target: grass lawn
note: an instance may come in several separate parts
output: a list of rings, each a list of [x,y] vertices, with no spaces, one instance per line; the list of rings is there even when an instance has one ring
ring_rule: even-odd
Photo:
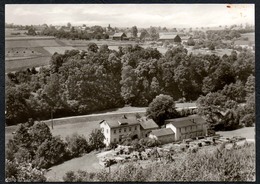
[[[51,167],[50,169],[45,175],[47,179],[47,181],[63,181],[62,178],[65,174],[66,172],[71,171],[77,172],[78,170],[82,170],[90,172],[93,172],[102,170],[103,168],[100,164],[99,166],[99,161],[96,155],[96,152],[92,152],[90,153],[85,155],[81,157],[70,160],[63,163],[59,165]]]
[[[84,135],[87,139],[88,137],[92,131],[93,130],[99,128],[99,122],[101,121],[92,121],[90,122],[83,122],[72,124],[64,124],[54,125],[54,129],[51,130],[52,134],[55,136],[61,136],[61,138],[66,138],[64,137],[69,136],[73,134],[74,133],[76,133],[80,135]]]
[[[225,137],[241,136],[246,138],[249,139],[255,139],[255,127],[243,127],[245,128],[236,129],[238,130],[228,131],[220,131],[216,132],[216,133],[221,135]]]

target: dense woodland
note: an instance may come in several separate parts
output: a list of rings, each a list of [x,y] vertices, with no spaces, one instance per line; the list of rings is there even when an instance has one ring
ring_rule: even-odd
[[[121,107],[125,105],[140,106],[148,106],[157,95],[162,94],[169,95],[176,101],[194,101],[198,99],[198,105],[202,114],[206,115],[213,124],[224,118],[226,111],[232,116],[236,113],[240,116],[252,113],[252,115],[246,119],[254,119],[254,104],[255,56],[251,51],[245,50],[239,53],[234,51],[229,55],[224,55],[220,57],[213,54],[201,55],[188,54],[186,49],[182,46],[174,47],[170,49],[163,55],[156,49],[152,48],[143,48],[137,45],[131,46],[119,47],[119,51],[110,50],[107,45],[103,45],[99,48],[95,43],[90,43],[86,51],[71,50],[61,54],[55,53],[52,57],[50,63],[50,67],[42,67],[38,72],[34,68],[7,74],[6,83],[6,124],[11,125],[26,122],[28,118],[41,119],[49,119],[52,110],[54,118],[67,116],[87,114],[93,112],[111,108]],[[240,120],[245,117],[238,117],[236,122],[241,124]],[[236,112],[239,108],[243,113]],[[248,102],[243,106],[238,104]],[[208,115],[213,113],[214,117]]]

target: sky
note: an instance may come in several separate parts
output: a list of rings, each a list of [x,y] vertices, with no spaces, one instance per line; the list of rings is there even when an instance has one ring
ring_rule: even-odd
[[[49,25],[66,25],[69,21],[72,25],[80,25],[85,24],[88,26],[92,26],[96,25],[105,26],[111,25],[111,27],[130,27],[135,26],[144,28],[152,26],[158,26],[171,28],[176,27],[212,27],[221,25],[246,24],[246,23],[254,25],[255,19],[255,10],[254,4],[11,4],[5,6],[5,22],[21,25],[37,25],[45,23]]]

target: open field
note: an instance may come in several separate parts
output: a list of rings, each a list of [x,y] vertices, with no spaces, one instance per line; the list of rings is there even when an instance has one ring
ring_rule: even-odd
[[[32,37],[26,36],[28,37],[7,37],[5,40],[5,68],[6,72],[10,72],[18,70],[27,69],[25,68],[37,67],[41,66],[48,65],[51,57],[55,52],[62,53],[62,54],[66,51],[64,50],[69,50],[74,49],[73,47],[69,46],[68,47],[63,45],[53,37]]]
[[[5,40],[5,51],[6,63],[6,72],[13,71],[34,67],[42,66],[47,64],[46,59],[40,58],[47,55],[49,58],[56,52],[63,54],[67,50],[76,49],[83,50],[87,50],[87,45],[90,43],[95,43],[99,46],[104,45],[102,44],[107,44],[111,50],[118,50],[118,46],[125,46],[131,44],[138,44],[134,41],[126,41],[104,40],[77,40],[57,39],[53,37],[38,37],[27,36],[23,37],[7,37]],[[203,49],[197,49],[193,51],[191,47],[187,47],[188,53],[200,54],[215,54],[221,56],[225,54],[230,54],[232,50],[228,49],[216,49],[215,51],[211,51]],[[155,48],[164,55],[167,52],[168,48],[157,46],[158,47],[153,46],[152,48]],[[148,44],[140,43],[140,46],[145,47],[143,48],[152,47]],[[11,59],[14,62],[8,63]],[[38,58],[35,56],[39,56]]]
[[[15,37],[20,36],[18,37],[24,36],[28,36],[24,33],[28,32],[25,30],[21,30],[10,28],[5,28],[5,37]]]
[[[229,137],[240,136],[244,137],[248,139],[255,139],[255,127],[245,127],[243,128],[231,131],[220,131],[215,133],[222,135],[224,137]]]
[[[51,57],[50,56],[48,57],[39,57],[27,59],[23,59],[13,60],[6,62],[5,63],[5,72],[10,72],[14,71],[21,70],[29,68],[42,66],[47,65],[48,65]]]
[[[57,47],[42,47],[52,55],[56,52],[62,54],[64,54],[66,50],[72,50],[77,48],[75,48],[70,46],[66,46],[62,47],[64,46],[61,46]]]
[[[241,37],[244,38],[248,38],[248,42],[249,41],[255,42],[255,33],[244,33],[246,34],[241,34]]]
[[[90,172],[93,172],[102,170],[103,168],[99,163],[98,159],[96,155],[96,152],[92,152],[90,153],[85,155],[81,157],[70,160],[63,163],[59,165],[51,167],[50,169],[46,174],[47,181],[63,181],[62,178],[65,174],[66,172],[71,171],[75,171],[82,170]]]

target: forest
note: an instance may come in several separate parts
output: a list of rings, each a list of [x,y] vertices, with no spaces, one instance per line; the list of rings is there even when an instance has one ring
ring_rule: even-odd
[[[30,117],[36,120],[50,119],[51,111],[54,118],[69,116],[88,114],[94,112],[112,108],[122,107],[126,105],[144,107],[148,106],[157,95],[162,94],[171,96],[174,100],[179,102],[192,101],[197,101],[199,113],[207,117],[207,119],[213,126],[218,125],[220,129],[232,129],[238,125],[251,126],[254,121],[255,92],[255,55],[250,51],[245,49],[240,52],[234,51],[229,55],[218,56],[213,54],[198,54],[188,53],[186,49],[182,46],[171,47],[165,54],[161,54],[156,48],[143,48],[138,45],[130,45],[123,47],[119,47],[118,51],[110,50],[106,44],[99,47],[94,43],[89,43],[87,51],[69,50],[62,54],[55,53],[50,60],[50,66],[42,67],[38,70],[34,68],[7,74],[6,81],[6,125],[12,125],[27,122]],[[224,125],[223,122],[229,122]]]

